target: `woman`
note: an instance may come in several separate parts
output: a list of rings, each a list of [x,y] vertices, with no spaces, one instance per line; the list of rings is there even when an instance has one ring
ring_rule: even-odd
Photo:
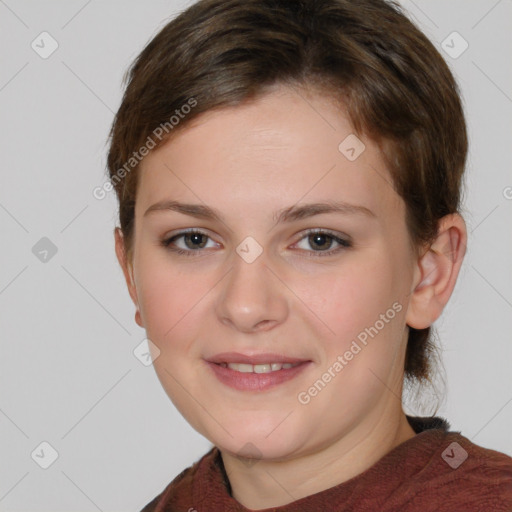
[[[467,238],[465,223],[459,212],[461,183],[467,152],[466,126],[456,83],[445,62],[427,38],[391,3],[380,0],[346,1],[206,0],[197,2],[162,29],[134,62],[121,106],[112,127],[108,167],[120,203],[120,226],[115,232],[117,255],[136,309],[136,322],[147,331],[156,371],[167,394],[192,427],[214,443],[211,451],[173,480],[143,511],[262,510],[405,510],[512,510],[512,458],[476,445],[439,419],[406,416],[401,401],[404,379],[426,383],[431,377],[432,344],[429,331],[450,298],[463,260]]]

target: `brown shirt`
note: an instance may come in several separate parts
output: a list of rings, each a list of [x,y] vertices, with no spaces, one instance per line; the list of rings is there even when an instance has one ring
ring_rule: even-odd
[[[424,418],[408,416],[408,420],[417,435],[397,446],[364,472],[338,485],[283,506],[265,509],[265,512],[346,512],[350,511],[385,512],[512,512],[512,458],[502,453],[476,445],[458,432],[449,431],[449,424],[443,419],[438,417]],[[142,512],[249,512],[231,496],[229,481],[225,473],[219,450],[214,448],[175,478]]]

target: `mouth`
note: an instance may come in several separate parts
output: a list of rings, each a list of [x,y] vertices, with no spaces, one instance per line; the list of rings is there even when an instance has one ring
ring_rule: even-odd
[[[277,371],[289,369],[297,366],[303,363],[293,363],[295,364],[287,363],[273,363],[255,364],[255,365],[243,363],[224,363],[220,363],[220,367],[227,368],[242,373],[259,373],[257,374],[269,373]]]
[[[313,362],[309,360],[293,358],[276,354],[269,354],[249,355],[237,353],[224,353],[215,356],[205,361],[220,382],[234,389],[242,391],[263,391],[285,383],[295,378]]]

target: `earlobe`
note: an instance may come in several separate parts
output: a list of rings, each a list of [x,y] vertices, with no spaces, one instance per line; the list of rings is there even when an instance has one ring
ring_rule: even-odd
[[[144,327],[141,317],[139,308],[137,306],[135,314],[135,321],[140,327]]]
[[[444,217],[439,221],[437,237],[434,241],[418,260],[415,275],[414,287],[411,293],[411,298],[406,318],[407,325],[417,329],[424,329],[428,327],[440,316],[452,293],[461,267],[466,248],[467,234],[464,221],[459,214],[451,214]]]
[[[114,231],[115,241],[115,249],[117,258],[123,272],[130,296],[136,307],[135,318],[136,323],[143,328],[142,320],[140,314],[139,306],[133,271],[133,267],[127,256],[122,232],[120,228],[116,227]]]

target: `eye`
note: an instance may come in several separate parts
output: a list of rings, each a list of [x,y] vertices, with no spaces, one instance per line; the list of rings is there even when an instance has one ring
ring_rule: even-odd
[[[314,256],[329,256],[337,253],[345,249],[352,247],[352,243],[347,239],[340,237],[339,234],[317,229],[318,230],[308,230],[304,236],[295,244],[300,249],[310,253]],[[218,245],[204,232],[196,229],[192,229],[187,231],[183,231],[161,241],[161,245],[173,252],[181,255],[190,256],[199,256],[204,252],[203,249],[214,248]],[[308,246],[314,250],[311,250],[306,247],[300,247],[300,244]],[[336,248],[332,249],[334,244],[338,244]],[[213,245],[208,246],[208,240]]]
[[[189,230],[177,234],[160,242],[165,247],[174,252],[188,256],[195,256],[202,252],[202,249],[207,248],[207,240],[211,238],[204,232],[197,230]]]
[[[302,249],[313,253],[314,256],[328,256],[339,252],[352,246],[352,244],[349,240],[342,238],[336,234],[323,230],[309,230],[304,237],[300,239],[296,245],[301,243],[315,249],[311,251],[304,247],[299,247]],[[334,244],[338,244],[338,248],[331,249]]]

